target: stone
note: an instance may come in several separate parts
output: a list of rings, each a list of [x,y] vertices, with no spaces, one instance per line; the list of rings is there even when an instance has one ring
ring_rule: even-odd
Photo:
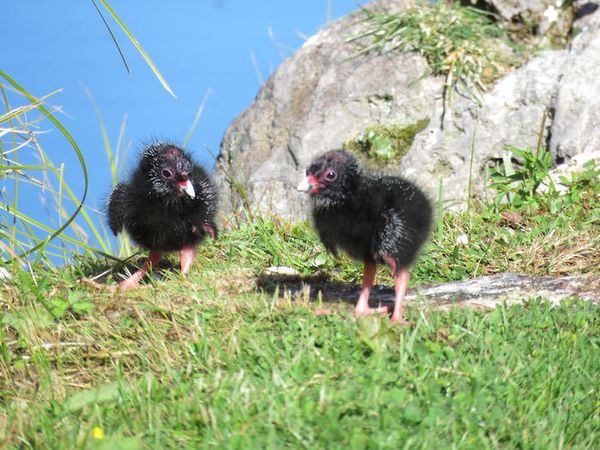
[[[469,97],[458,97],[447,111],[442,121],[443,101],[439,100],[429,126],[417,136],[410,150],[402,161],[402,167],[420,185],[429,188],[430,196],[435,194],[442,181],[443,198],[448,206],[465,204],[470,190],[471,196],[481,196],[485,185],[486,169],[490,164],[501,159],[506,152],[505,145],[536,148],[541,133],[544,144],[549,134],[549,121],[541,131],[544,114],[551,108],[552,97],[557,93],[562,66],[561,55],[563,51],[545,52],[529,61],[526,65],[506,75],[482,97],[482,106],[478,105]]]
[[[578,174],[584,171],[586,163],[590,161],[594,161],[596,166],[600,168],[600,150],[596,151],[583,153],[575,156],[564,163],[559,165],[550,171],[548,175],[549,181],[545,181],[540,185],[539,192],[547,192],[550,188],[550,181],[559,194],[565,194],[568,190],[567,186],[561,180],[562,177],[566,178],[570,181],[572,180],[574,174]]]
[[[506,20],[514,20],[518,19],[522,20],[531,18],[532,16],[537,17],[542,16],[544,12],[551,6],[556,7],[556,0],[550,0],[484,0],[483,3],[487,4],[493,10]]]
[[[469,307],[491,309],[503,303],[510,305],[523,303],[527,300],[539,297],[557,305],[565,299],[574,298],[600,303],[600,277],[593,277],[578,275],[554,277],[550,276],[540,277],[509,273],[501,273],[458,282],[453,282],[419,288],[406,298],[408,302],[420,300],[428,302],[445,309],[455,305]],[[389,298],[388,302],[393,302],[393,291]]]
[[[560,160],[570,158],[581,153],[594,151],[600,148],[600,13],[594,13],[583,30],[574,39],[567,53],[562,68],[560,82],[553,104],[553,114],[549,146],[554,156]]]
[[[462,208],[466,205],[468,197],[481,197],[487,184],[486,169],[511,153],[504,147],[509,144],[519,148],[536,149],[538,145],[549,149],[556,161],[563,161],[581,153],[591,152],[600,147],[600,79],[597,75],[600,64],[600,14],[594,11],[583,29],[566,50],[545,50],[521,67],[509,73],[482,95],[481,106],[466,96],[459,97],[447,111],[442,121],[443,101],[438,99],[429,127],[417,136],[411,149],[402,161],[402,168],[419,184],[429,189],[432,197],[442,183],[443,200],[448,207]]]
[[[273,266],[265,269],[264,271],[265,275],[273,275],[275,276],[280,275],[293,277],[298,276],[301,274],[293,268],[285,266]]]
[[[573,17],[573,8],[564,0],[483,0],[482,3],[486,8],[499,16],[514,26],[520,24],[524,27],[534,29],[534,33],[539,36],[547,34],[559,34],[563,35],[568,33]]]

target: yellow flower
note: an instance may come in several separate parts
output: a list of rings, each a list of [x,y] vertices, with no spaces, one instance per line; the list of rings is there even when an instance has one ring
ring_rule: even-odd
[[[94,439],[99,439],[99,440],[104,438],[104,432],[102,428],[98,426],[95,426],[92,430],[92,434]]]

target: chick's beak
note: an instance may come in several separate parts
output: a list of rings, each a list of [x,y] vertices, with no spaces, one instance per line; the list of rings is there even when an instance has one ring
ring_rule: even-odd
[[[309,176],[306,176],[297,187],[297,190],[301,192],[308,192],[312,189],[313,185],[310,180]]]
[[[179,183],[181,190],[191,198],[194,199],[195,197],[195,191],[192,183],[189,179]]]

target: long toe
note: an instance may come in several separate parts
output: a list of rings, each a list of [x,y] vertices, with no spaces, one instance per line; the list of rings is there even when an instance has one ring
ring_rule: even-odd
[[[404,320],[402,316],[393,314],[390,319],[391,322],[394,322],[403,325],[408,325],[409,323],[408,321]]]
[[[116,290],[116,286],[112,285],[108,285],[102,284],[92,279],[85,277],[80,279],[80,283],[89,285],[98,290],[105,290],[112,291]]]
[[[131,277],[123,281],[118,284],[118,290],[130,290],[139,287],[139,281]]]
[[[376,308],[366,307],[360,307],[357,305],[354,312],[355,317],[365,316],[375,314],[381,314],[388,313],[389,311],[389,307],[387,306],[380,306]]]

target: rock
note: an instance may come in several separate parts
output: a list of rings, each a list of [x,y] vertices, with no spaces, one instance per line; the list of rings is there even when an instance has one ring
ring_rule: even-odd
[[[511,145],[521,148],[536,148],[538,144],[549,147],[557,162],[580,153],[592,152],[600,146],[600,80],[594,67],[600,67],[600,14],[594,13],[593,19],[588,21],[586,27],[573,41],[568,49],[543,52],[501,79],[487,92],[483,94],[481,107],[466,97],[458,98],[444,118],[443,128],[441,119],[443,104],[439,99],[429,127],[417,136],[411,149],[402,161],[404,171],[413,174],[416,182],[433,190],[435,181],[443,177],[443,197],[448,206],[465,206],[469,189],[471,196],[481,196],[483,192],[486,168],[509,153],[503,146]],[[541,125],[546,111],[548,115],[543,131]],[[475,149],[471,162],[471,146]]]
[[[543,35],[554,30],[552,28],[558,29],[559,34],[564,34],[568,33],[573,16],[573,11],[570,4],[563,0],[483,0],[481,4],[486,5],[487,9],[514,25],[518,24],[533,29],[536,35]]]
[[[585,164],[593,160],[596,162],[596,166],[600,168],[600,149],[599,151],[583,153],[575,156],[565,163],[559,165],[548,173],[549,179],[554,187],[559,193],[563,194],[568,191],[568,187],[562,183],[561,177],[564,177],[571,181],[574,174],[580,173],[585,170]],[[543,182],[539,189],[540,192],[546,192],[549,190],[550,182]]]
[[[271,212],[291,220],[306,219],[308,209],[307,198],[296,192],[295,188],[307,165],[315,156],[357,137],[367,128],[379,125],[398,125],[405,127],[426,119],[430,124],[418,133],[400,165],[403,173],[423,187],[433,199],[437,197],[441,179],[443,199],[446,205],[465,206],[468,192],[473,196],[482,195],[486,181],[486,168],[509,154],[504,145],[535,148],[538,144],[549,148],[558,162],[600,148],[600,79],[597,75],[600,64],[600,11],[588,8],[585,14],[578,14],[584,7],[574,9],[577,19],[573,27],[582,27],[567,49],[542,51],[522,66],[505,75],[483,93],[479,104],[463,91],[452,95],[452,104],[445,108],[443,94],[444,77],[422,76],[428,69],[427,61],[416,53],[402,54],[395,52],[357,56],[358,45],[347,41],[366,27],[363,14],[359,12],[334,22],[306,41],[298,51],[281,65],[261,89],[255,102],[234,121],[224,137],[215,175],[222,189],[225,212],[239,211],[242,205],[261,212]],[[494,8],[505,8],[506,17],[523,16],[524,9],[543,14],[550,1],[511,2],[492,1]],[[369,8],[380,8],[382,4],[395,13],[414,4],[409,0],[372,3]]]
[[[523,1],[519,0],[484,0],[483,3],[488,5],[490,9],[499,14],[503,18],[507,20],[523,20],[541,16],[550,6],[556,7],[556,0],[527,0]]]
[[[296,270],[290,267],[284,266],[271,266],[273,267],[269,267],[263,272],[267,275],[276,275],[283,276],[296,277],[300,275],[300,273]]]
[[[501,159],[506,152],[504,145],[536,148],[543,117],[558,89],[564,51],[551,51],[534,58],[524,66],[510,73],[503,78],[483,96],[483,105],[479,106],[467,97],[457,97],[445,116],[442,129],[442,100],[436,101],[436,108],[429,126],[416,137],[410,150],[402,162],[403,169],[412,176],[418,184],[429,187],[430,193],[436,189],[442,176],[444,201],[460,205],[466,202],[471,178],[471,195],[482,195],[486,168],[493,162]],[[548,121],[543,133],[542,143],[548,138],[549,128]],[[473,160],[470,155],[473,146]],[[469,167],[472,161],[472,168],[470,173]]]
[[[586,27],[573,41],[562,65],[560,84],[552,106],[554,111],[551,129],[550,150],[560,160],[572,157],[581,153],[600,149],[600,78],[599,74],[600,62],[600,14],[596,12],[590,18]]]
[[[428,286],[417,288],[417,292],[406,297],[408,301],[422,300],[446,308],[456,305],[479,308],[493,308],[502,303],[513,304],[518,304],[533,298],[539,297],[558,305],[562,300],[575,297],[596,303],[600,303],[600,277],[592,277],[579,275],[552,277],[538,277],[509,273],[502,273],[496,275],[486,276],[465,281],[447,283],[435,286]],[[393,303],[393,291],[389,298],[385,300]]]

